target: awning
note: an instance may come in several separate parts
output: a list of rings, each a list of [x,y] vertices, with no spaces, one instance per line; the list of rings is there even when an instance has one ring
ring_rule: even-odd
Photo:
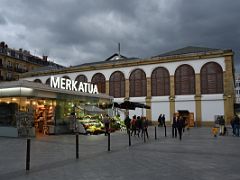
[[[89,114],[99,114],[104,113],[104,110],[101,109],[95,106],[91,105],[86,105],[82,107],[80,107],[84,109],[84,111],[85,111]]]
[[[114,107],[116,107],[122,109],[135,110],[135,108],[141,108],[150,109],[150,106],[148,106],[144,104],[141,103],[128,101],[124,101],[124,102],[119,104],[115,102],[114,103]]]

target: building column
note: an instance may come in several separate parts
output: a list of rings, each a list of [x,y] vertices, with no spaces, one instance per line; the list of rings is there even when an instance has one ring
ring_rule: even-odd
[[[130,92],[129,91],[129,79],[125,79],[125,95],[126,99],[129,99]]]
[[[225,119],[226,123],[230,124],[230,121],[234,115],[234,100],[235,95],[234,86],[233,69],[233,61],[232,56],[228,55],[230,56],[225,56],[225,69],[226,67],[224,74],[223,72],[224,84],[224,107]]]
[[[147,94],[146,101],[146,105],[151,107],[151,78],[147,78]],[[152,120],[152,113],[151,109],[146,109],[146,117],[148,120]]]
[[[108,96],[110,92],[109,91],[109,81],[106,80],[106,93]]]
[[[170,95],[169,99],[170,109],[170,122],[171,122],[173,118],[173,114],[175,113],[175,86],[174,75],[172,76],[170,76]]]
[[[202,117],[201,102],[201,83],[200,74],[195,74],[195,86],[196,90],[195,97],[195,109],[196,115],[195,113],[196,119],[196,123],[197,127],[201,126],[202,122]]]

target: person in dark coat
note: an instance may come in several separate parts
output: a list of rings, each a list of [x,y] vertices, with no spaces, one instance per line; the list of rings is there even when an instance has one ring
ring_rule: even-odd
[[[158,118],[158,127],[162,126],[162,114],[160,114]]]
[[[132,118],[131,123],[131,137],[134,132],[134,137],[136,134],[136,116],[135,114]]]
[[[238,116],[236,114],[235,116],[233,124],[235,125],[233,125],[234,127],[234,131],[236,136],[239,136],[239,132],[240,120]]]
[[[175,114],[173,115],[172,128],[172,138],[175,138],[173,137],[177,138],[177,118]]]
[[[146,133],[147,138],[149,138],[148,131],[148,124],[149,126],[148,121],[145,116],[144,118],[143,116],[143,133]]]
[[[179,116],[177,119],[177,127],[179,135],[179,138],[181,141],[182,137],[183,130],[184,124],[184,120],[182,116]]]
[[[107,136],[109,132],[110,124],[110,120],[108,114],[106,114],[103,120],[105,128],[105,136]]]
[[[219,124],[220,128],[219,126],[220,130],[220,135],[224,135],[225,133],[224,129],[225,127],[225,121],[223,117],[224,116],[220,116],[219,120]]]
[[[141,130],[142,132],[143,126],[143,121],[142,117],[138,116],[136,121],[136,125],[137,133],[138,137],[139,137]]]
[[[125,127],[126,125],[127,133],[130,133],[130,128],[131,122],[130,124],[131,120],[129,117],[129,115],[127,115],[124,121]]]

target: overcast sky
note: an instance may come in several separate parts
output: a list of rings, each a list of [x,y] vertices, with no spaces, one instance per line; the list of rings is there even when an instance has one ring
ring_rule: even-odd
[[[138,57],[142,58],[154,56],[169,51],[188,46],[196,46],[226,49],[233,49],[236,54],[235,59],[235,65],[240,73],[240,48],[239,44],[240,36],[240,0],[85,0],[87,1],[76,0],[0,0],[0,41],[5,41],[9,47],[17,49],[22,48],[31,51],[32,54],[40,56],[44,55],[48,55],[50,60],[66,66],[81,64],[87,62],[102,61],[118,51],[118,42],[121,42],[121,54],[128,57]]]

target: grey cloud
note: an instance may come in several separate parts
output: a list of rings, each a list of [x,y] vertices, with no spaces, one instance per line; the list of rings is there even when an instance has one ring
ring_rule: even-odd
[[[9,45],[18,48],[24,46],[23,48],[35,50],[41,55],[46,54],[56,62],[62,63],[65,65],[74,65],[92,61],[99,61],[105,59],[117,51],[117,43],[120,42],[122,54],[132,57],[150,57],[164,52],[191,45],[211,47],[216,48],[233,49],[236,53],[236,59],[239,59],[239,47],[240,25],[237,23],[240,18],[239,9],[240,1],[236,1],[218,0],[170,0],[151,0],[147,1],[143,0],[97,0],[99,1],[91,0],[85,1],[71,0],[67,1],[63,0],[43,0],[37,1],[25,0],[13,2],[6,0],[2,0],[2,8],[0,16],[0,23],[2,27],[0,31],[4,31],[5,24],[7,19],[8,25],[20,26],[23,31],[19,32],[12,30],[15,35],[0,37],[1,40],[17,43]],[[235,61],[236,66],[240,70],[239,62]]]

